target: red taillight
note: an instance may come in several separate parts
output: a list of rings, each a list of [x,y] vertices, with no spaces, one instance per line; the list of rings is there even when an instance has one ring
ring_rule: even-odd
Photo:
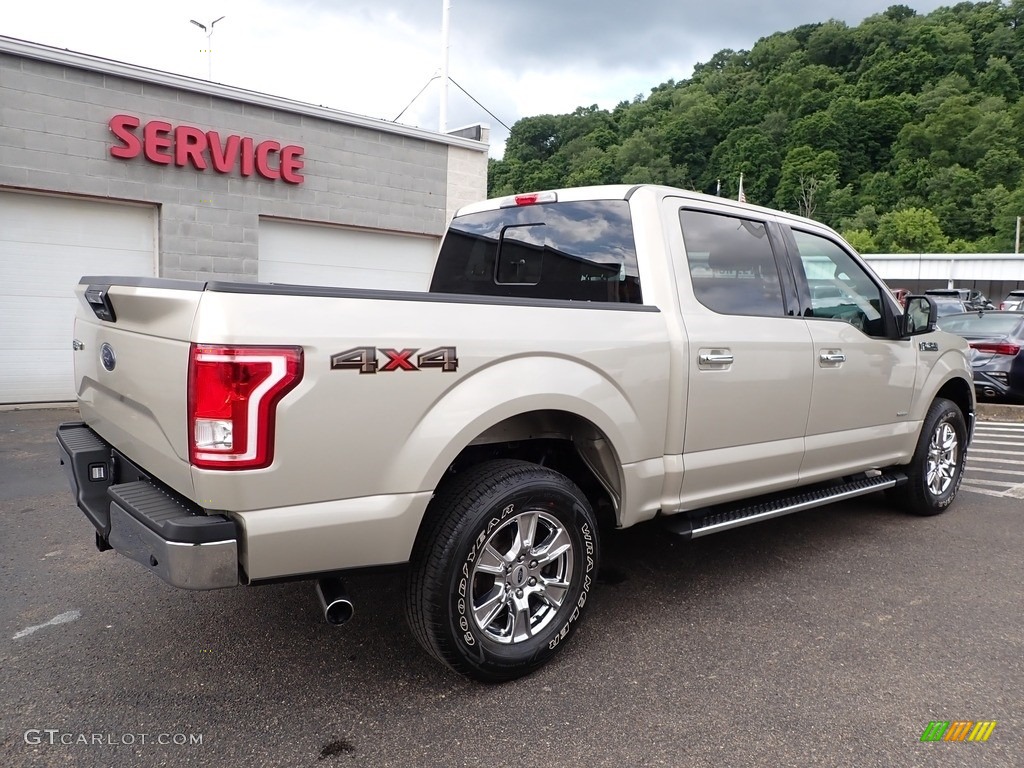
[[[188,388],[189,451],[190,462],[197,467],[212,469],[254,469],[269,466],[273,459],[274,418],[277,404],[285,394],[296,386],[302,378],[303,360],[301,347],[212,346],[192,343],[190,353]]]
[[[983,352],[1001,355],[1016,356],[1020,351],[1020,345],[1005,343],[975,342],[970,342],[969,345],[973,348]]]

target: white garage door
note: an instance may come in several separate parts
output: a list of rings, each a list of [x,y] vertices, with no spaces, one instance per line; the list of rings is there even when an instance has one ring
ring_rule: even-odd
[[[434,260],[439,242],[437,238],[376,232],[263,218],[260,222],[258,277],[259,282],[422,291],[428,288]]]
[[[155,276],[156,254],[156,208],[149,206],[137,206],[0,191],[0,403],[58,402],[75,399],[72,356],[73,321],[76,305],[73,291],[82,275],[112,275]]]

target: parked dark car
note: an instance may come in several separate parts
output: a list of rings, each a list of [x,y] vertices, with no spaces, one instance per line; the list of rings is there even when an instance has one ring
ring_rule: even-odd
[[[942,317],[950,315],[966,313],[970,308],[961,300],[953,296],[927,294],[928,299],[936,306],[937,317]]]
[[[979,398],[1007,400],[1024,404],[1024,312],[988,311],[945,316],[938,320],[938,328],[965,338],[972,349],[972,363],[974,383]]]

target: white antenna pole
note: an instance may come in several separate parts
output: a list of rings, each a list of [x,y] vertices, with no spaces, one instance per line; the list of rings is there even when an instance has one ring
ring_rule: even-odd
[[[227,16],[222,16],[210,22],[209,26],[205,25],[194,19],[190,19],[190,23],[201,29],[206,36],[207,40],[207,46],[206,50],[208,63],[208,80],[212,80],[212,43],[211,39],[214,31],[214,27],[218,22],[223,20]]]
[[[209,32],[207,37],[208,43],[208,80],[212,82],[212,36],[215,24],[227,17],[222,16],[210,23]]]
[[[442,33],[442,55],[441,78],[441,89],[439,115],[439,132],[443,133],[447,131],[448,94],[449,76],[449,52],[450,18],[451,0],[443,0]]]

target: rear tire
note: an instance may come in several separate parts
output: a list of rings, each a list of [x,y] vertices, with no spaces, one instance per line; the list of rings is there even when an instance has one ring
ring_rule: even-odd
[[[912,514],[920,516],[929,516],[942,513],[954,500],[961,483],[966,460],[967,430],[962,412],[954,402],[938,397],[932,404],[925,418],[914,455],[909,465],[904,468],[908,477],[908,482],[894,490],[892,496],[903,509]]]
[[[598,566],[598,532],[595,517],[585,496],[568,478],[547,468],[521,461],[491,461],[469,469],[438,489],[411,556],[405,613],[413,634],[430,654],[457,672],[482,682],[499,682],[521,677],[541,667],[563,646],[580,622]]]

